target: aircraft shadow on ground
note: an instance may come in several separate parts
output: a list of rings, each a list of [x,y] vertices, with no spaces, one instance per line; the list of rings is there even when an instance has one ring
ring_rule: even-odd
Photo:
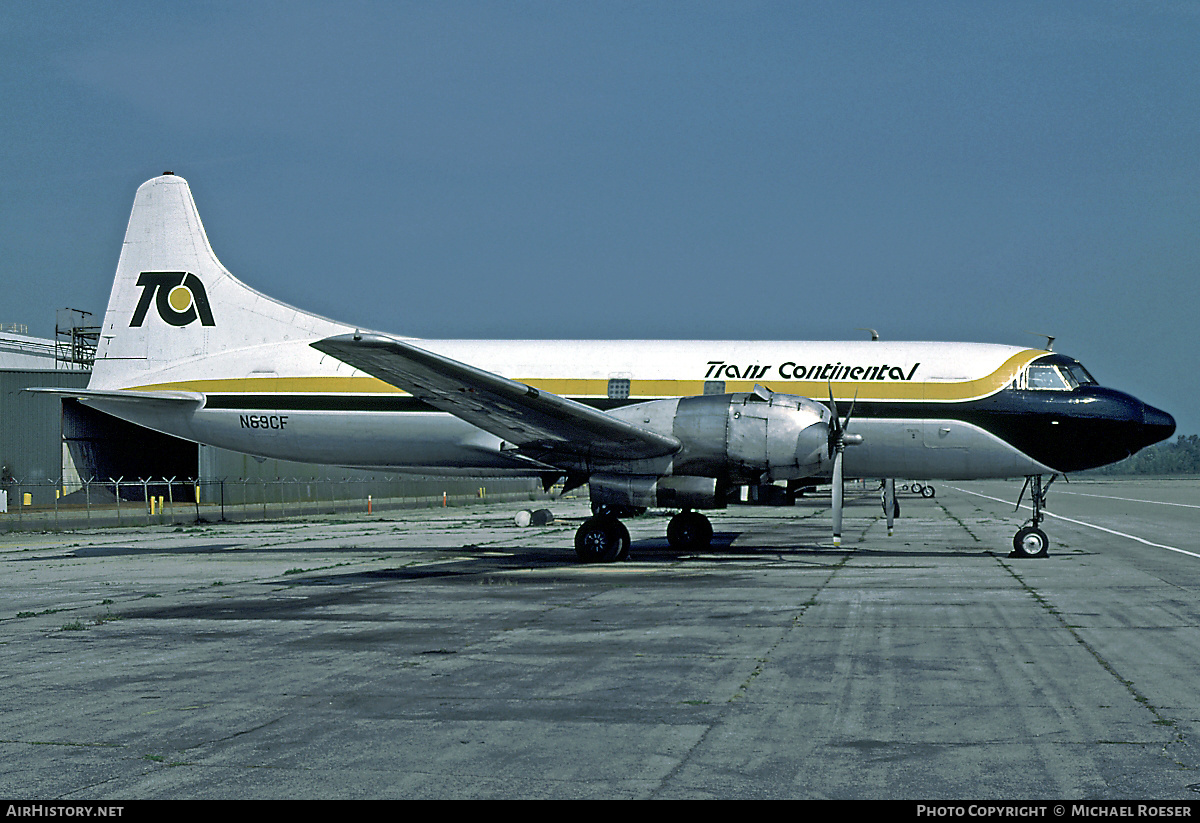
[[[223,621],[261,619],[284,620],[346,620],[348,609],[390,603],[404,592],[386,584],[414,583],[423,586],[479,587],[494,577],[497,585],[517,579],[509,576],[512,572],[533,572],[539,583],[577,585],[617,567],[634,568],[645,565],[649,573],[669,582],[680,568],[709,568],[714,570],[755,559],[798,557],[799,562],[832,565],[855,556],[908,559],[952,557],[986,559],[997,554],[987,549],[951,547],[944,550],[908,549],[886,550],[810,545],[735,545],[744,532],[728,531],[716,533],[712,547],[698,553],[671,549],[664,537],[633,542],[630,559],[618,564],[581,565],[569,549],[556,550],[543,547],[430,547],[426,549],[405,547],[404,551],[454,555],[425,565],[324,572],[318,569],[257,581],[249,592],[243,587],[235,594],[224,588],[221,598],[188,603],[141,605],[121,610],[122,619],[189,619]],[[157,554],[215,553],[225,550],[211,544],[177,549]],[[281,584],[291,591],[306,591],[304,598],[278,598]],[[387,622],[391,618],[374,610],[363,613],[362,620]],[[135,553],[130,547],[107,547],[115,552]]]
[[[631,546],[631,558],[627,562],[650,561],[672,561],[694,560],[704,562],[719,562],[723,559],[773,555],[787,555],[838,558],[852,556],[906,557],[912,558],[975,557],[992,553],[989,547],[948,546],[943,549],[909,548],[888,549],[872,547],[868,548],[853,544],[837,547],[822,544],[820,540],[800,540],[786,544],[757,542],[739,545],[735,543],[740,537],[753,536],[743,532],[719,532],[714,534],[713,543],[706,550],[685,552],[671,548],[665,538],[634,541]]]

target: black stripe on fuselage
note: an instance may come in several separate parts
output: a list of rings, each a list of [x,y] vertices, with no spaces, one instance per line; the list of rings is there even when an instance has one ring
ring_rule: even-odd
[[[1061,472],[1072,472],[1116,462],[1160,438],[1150,439],[1143,426],[1144,405],[1138,400],[1121,392],[1096,386],[1085,386],[1072,391],[1020,391],[1009,388],[981,400],[948,403],[857,401],[852,408],[854,419],[956,420],[981,428],[1039,462]],[[438,412],[434,407],[410,395],[243,394],[231,395],[209,394],[205,408],[236,411],[315,412],[378,412],[387,413]],[[626,399],[579,397],[576,401],[604,411],[651,400],[647,398]]]
[[[408,395],[391,395],[261,394],[207,394],[205,408],[238,411],[278,411],[282,412],[305,411],[387,412],[438,412],[438,409],[419,399]],[[570,398],[593,408],[605,411],[636,403],[647,402],[656,398],[636,399],[617,399],[588,397]]]

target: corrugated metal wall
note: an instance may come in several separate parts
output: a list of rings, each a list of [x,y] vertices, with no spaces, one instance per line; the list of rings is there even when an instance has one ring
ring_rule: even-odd
[[[358,493],[365,499],[367,494],[399,498],[442,498],[444,494],[450,501],[474,498],[482,500],[501,495],[527,494],[534,495],[542,489],[541,481],[535,478],[447,476],[421,475],[417,469],[409,472],[359,470],[341,467],[256,458],[243,454],[208,446],[199,446],[199,476],[208,483],[202,491],[203,502],[213,502],[216,482],[227,480],[227,500],[242,502],[261,502],[265,499],[274,500],[299,488],[306,494],[329,499],[342,499],[347,495]],[[272,488],[273,481],[284,481]]]
[[[88,372],[0,370],[0,488],[10,487],[10,508],[17,503],[14,481],[32,496],[34,505],[53,505],[57,495],[77,492],[84,480],[106,481],[110,478],[195,479],[206,481],[205,496],[211,496],[223,480],[240,503],[259,502],[295,492],[299,481],[320,481],[304,486],[309,494],[342,499],[354,489],[378,496],[471,498],[484,499],[491,495],[534,493],[541,489],[539,480],[526,478],[425,477],[393,472],[372,472],[275,460],[260,461],[246,455],[196,444],[146,430],[67,400],[66,417],[59,397],[25,392],[28,387],[85,388],[89,378]],[[129,484],[121,496],[141,494],[137,484]],[[64,435],[68,438],[69,456],[64,460]],[[331,483],[341,483],[346,489],[332,488]]]
[[[37,482],[58,480],[62,472],[61,419],[59,397],[31,393],[23,390],[32,387],[79,388],[86,387],[90,375],[86,372],[1,370],[0,375],[0,468],[1,479],[13,478],[24,481]]]

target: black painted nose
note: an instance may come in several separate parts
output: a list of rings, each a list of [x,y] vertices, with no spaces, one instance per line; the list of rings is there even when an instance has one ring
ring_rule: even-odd
[[[1162,441],[1172,436],[1176,428],[1176,422],[1170,414],[1164,411],[1148,405],[1144,405],[1143,416],[1143,433],[1146,446]]]

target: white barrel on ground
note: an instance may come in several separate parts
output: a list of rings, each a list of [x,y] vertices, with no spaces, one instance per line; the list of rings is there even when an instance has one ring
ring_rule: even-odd
[[[514,518],[516,525],[520,527],[549,525],[554,522],[554,517],[552,512],[546,508],[532,511],[528,510],[523,510],[517,513]]]

